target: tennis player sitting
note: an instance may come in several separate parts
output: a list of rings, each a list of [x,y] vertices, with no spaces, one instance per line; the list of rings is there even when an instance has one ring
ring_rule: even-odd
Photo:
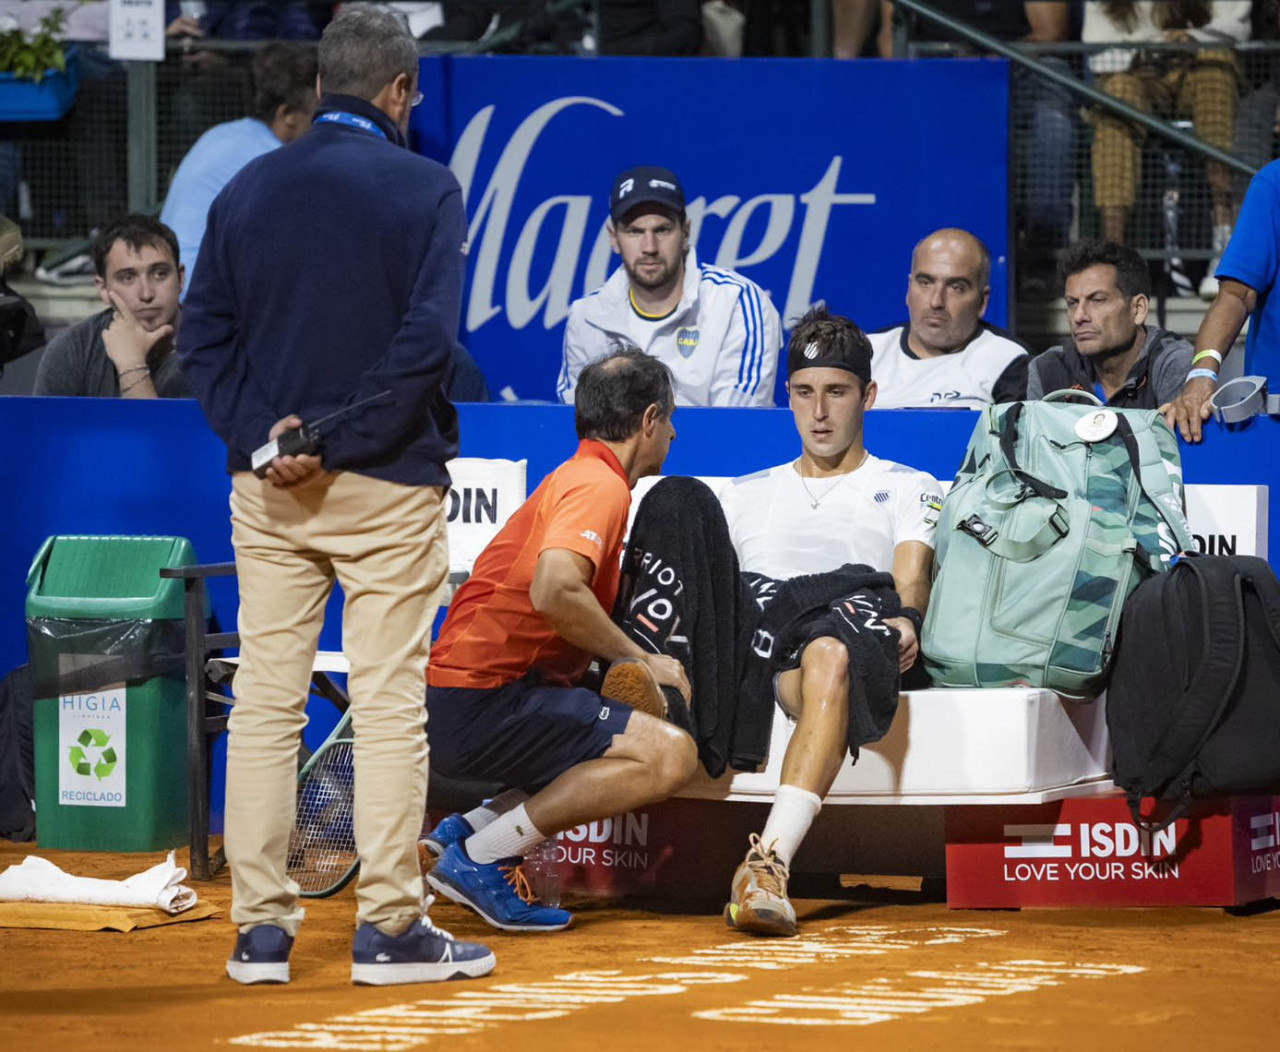
[[[528,850],[557,832],[664,799],[694,774],[697,758],[692,738],[662,718],[666,710],[663,683],[689,695],[688,681],[679,660],[644,652],[610,620],[620,578],[620,560],[633,487],[639,478],[659,473],[675,433],[671,420],[675,402],[671,376],[665,364],[633,348],[606,356],[583,369],[575,393],[578,451],[548,476],[481,554],[470,577],[455,596],[430,658],[426,701],[435,769],[449,776],[498,782],[513,788],[481,808],[445,819],[423,843],[438,858],[427,879],[433,888],[477,911],[491,925],[509,931],[553,931],[570,924],[570,913],[538,903],[519,866]],[[594,656],[612,663],[600,693],[576,686]]]
[[[918,634],[929,595],[935,513],[941,502],[939,485],[929,474],[869,454],[863,439],[864,412],[876,402],[876,385],[871,380],[871,344],[853,321],[813,308],[793,329],[788,350],[788,397],[803,448],[799,459],[736,480],[720,495],[741,570],[781,580],[836,570],[845,564],[863,564],[892,575],[904,616],[885,618],[882,627],[898,632],[898,669],[908,673],[919,656]],[[726,917],[730,927],[760,935],[795,935],[797,917],[786,893],[790,864],[846,757],[850,707],[850,656],[832,613],[827,614],[829,633],[817,623],[794,653],[776,654],[775,700],[797,724],[784,758],[780,786],[762,833],[750,836],[750,849],[733,877]]]

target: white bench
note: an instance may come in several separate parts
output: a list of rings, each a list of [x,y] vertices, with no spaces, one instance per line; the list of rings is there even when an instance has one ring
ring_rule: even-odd
[[[856,765],[845,762],[825,800],[826,804],[897,805],[1009,804],[1038,803],[1111,790],[1109,745],[1103,701],[1073,702],[1041,688],[980,689],[934,689],[903,693],[891,728],[881,741],[862,748]],[[780,783],[783,755],[795,725],[776,709],[768,762],[761,771],[729,773],[715,780],[702,773],[678,795],[691,798],[749,802],[769,801]]]

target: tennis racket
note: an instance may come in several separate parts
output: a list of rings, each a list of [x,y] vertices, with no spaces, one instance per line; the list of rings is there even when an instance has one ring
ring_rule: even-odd
[[[289,844],[286,872],[299,885],[301,897],[314,898],[326,897],[342,890],[355,875],[359,865],[354,833],[354,759],[351,714],[348,710],[319,748],[306,760],[299,773],[295,824]]]

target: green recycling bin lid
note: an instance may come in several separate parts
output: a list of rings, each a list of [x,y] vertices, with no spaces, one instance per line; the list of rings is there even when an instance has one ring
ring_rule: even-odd
[[[26,616],[32,618],[107,619],[182,619],[184,610],[184,591],[182,579],[161,579],[159,569],[192,565],[196,557],[191,543],[183,537],[130,536],[55,536],[46,540],[34,559],[27,578]]]

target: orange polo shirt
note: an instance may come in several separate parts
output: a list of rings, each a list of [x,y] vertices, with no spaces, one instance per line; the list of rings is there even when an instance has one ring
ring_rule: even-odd
[[[590,560],[595,570],[590,586],[605,612],[612,612],[619,585],[621,552],[629,515],[631,492],[629,480],[613,452],[600,441],[582,440],[575,456],[552,472],[504,526],[477,559],[472,574],[455,595],[438,638],[431,650],[427,679],[431,686],[492,689],[514,681],[537,668],[549,684],[570,685],[585,672],[593,656],[563,640],[532,606],[529,592],[539,556],[548,549],[567,549]]]

